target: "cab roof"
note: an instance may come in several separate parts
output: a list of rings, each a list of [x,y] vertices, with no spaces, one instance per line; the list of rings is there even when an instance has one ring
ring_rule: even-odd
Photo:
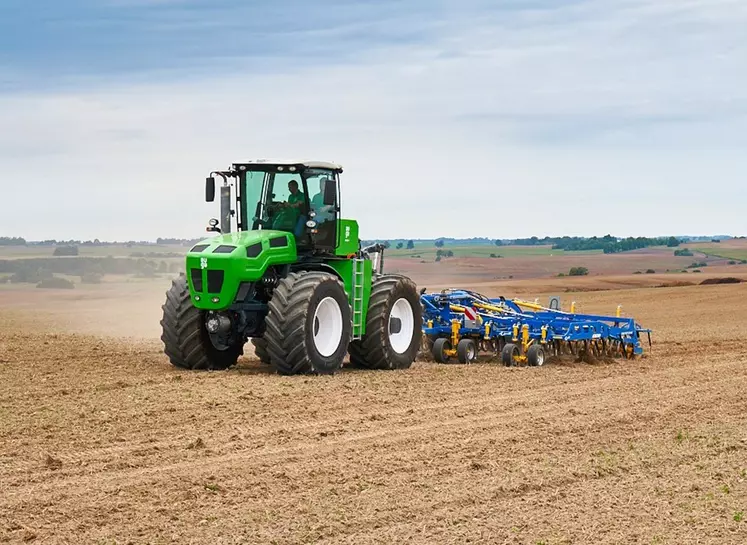
[[[287,167],[294,166],[298,168],[321,169],[327,169],[342,172],[342,166],[336,163],[321,161],[295,160],[283,160],[261,159],[256,159],[243,162],[238,162],[233,164],[234,169],[243,166],[247,168],[256,167],[271,167],[278,166]]]

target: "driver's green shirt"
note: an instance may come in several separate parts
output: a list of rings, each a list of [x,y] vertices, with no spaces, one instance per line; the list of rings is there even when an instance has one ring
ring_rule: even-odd
[[[289,207],[285,208],[281,208],[277,213],[273,222],[273,228],[278,230],[293,231],[295,228],[299,217],[301,213],[301,209],[296,207]],[[299,190],[296,194],[290,194],[287,201],[290,204],[303,203],[305,198],[303,193]]]

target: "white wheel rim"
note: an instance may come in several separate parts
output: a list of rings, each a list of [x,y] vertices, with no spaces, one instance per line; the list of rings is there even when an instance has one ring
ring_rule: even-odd
[[[391,347],[397,354],[403,354],[409,347],[411,343],[415,327],[413,310],[409,302],[405,298],[400,298],[394,304],[391,310],[388,330]],[[399,330],[392,330],[393,318],[400,321],[400,325]]]
[[[537,360],[537,366],[542,366],[544,362],[544,352],[541,350],[540,349],[537,353],[536,362]]]
[[[335,353],[340,345],[342,339],[343,323],[342,313],[338,303],[333,297],[325,297],[318,305],[315,311],[314,318],[312,325],[313,329],[313,338],[315,347],[319,354],[324,357],[328,357]]]

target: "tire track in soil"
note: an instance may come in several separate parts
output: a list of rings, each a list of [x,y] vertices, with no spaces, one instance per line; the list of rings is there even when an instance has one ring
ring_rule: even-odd
[[[501,493],[496,496],[493,492],[485,492],[482,501],[492,504],[496,501],[507,501],[525,496],[532,493],[539,493],[548,487],[555,487],[568,486],[591,479],[598,479],[600,476],[592,477],[582,475],[581,477],[551,479],[547,480],[543,486],[529,486],[516,490],[510,489]],[[463,492],[465,493],[450,494],[449,498],[433,502],[417,509],[410,507],[405,511],[408,517],[426,515],[435,508],[440,509],[449,506],[453,509],[459,507],[469,508],[470,504],[474,504],[477,500],[475,493]],[[378,533],[389,527],[399,531],[408,523],[396,520],[389,524],[386,518],[382,518],[383,513],[379,512],[376,520],[368,524],[357,523],[356,527],[358,531],[355,535],[359,534],[370,527]],[[432,475],[442,488],[446,488],[457,485],[460,478],[459,476],[452,479],[445,477],[443,473],[438,475]],[[393,483],[388,493],[395,493],[398,489],[397,483]],[[673,407],[668,413],[679,414],[677,408]],[[331,538],[339,534],[331,534],[327,532],[324,537]],[[396,513],[392,516],[400,517],[405,515]],[[277,534],[267,534],[268,539]],[[422,478],[427,479],[429,475],[422,475]],[[523,441],[531,438],[524,436]],[[518,451],[517,455],[526,454]],[[713,408],[710,403],[705,406]],[[295,465],[298,461],[292,460]],[[720,382],[714,386],[720,386]],[[612,422],[603,422],[607,424]]]
[[[591,378],[582,377],[577,381],[567,380],[561,385],[552,385],[535,388],[525,394],[510,391],[498,396],[491,386],[486,386],[482,389],[491,392],[480,396],[471,396],[467,399],[418,405],[416,410],[420,413],[428,412],[431,417],[435,411],[444,411],[460,409],[477,411],[487,405],[494,405],[498,403],[520,406],[527,404],[532,398],[557,392],[567,397],[580,398],[587,396],[588,391],[572,391],[570,386],[584,385],[586,389],[600,387],[607,383],[620,381],[620,374],[612,374],[607,376]],[[136,453],[140,453],[145,449],[167,451],[172,448],[180,448],[184,446],[183,440],[170,440],[168,441],[146,441],[136,445],[116,445],[92,449],[88,448],[80,452],[68,454],[67,458],[76,463],[92,462],[99,458],[108,458]],[[291,426],[286,423],[279,423],[274,426],[269,426],[265,423],[251,435],[256,444],[262,443],[264,438],[275,435],[281,432],[288,435],[299,434],[304,431],[311,432],[326,428],[333,428],[352,423],[346,414],[338,418],[305,422]],[[671,369],[660,370],[638,367],[628,376],[634,378],[644,371],[649,378],[671,375]],[[389,422],[394,417],[406,416],[416,411],[411,405],[386,412],[386,418]],[[378,414],[378,411],[357,413],[362,420]],[[709,374],[712,370],[709,364],[708,368],[688,368],[689,374],[696,370]],[[153,429],[144,433],[152,435]],[[631,367],[627,367],[627,372],[631,373]],[[227,433],[222,439],[229,438]],[[693,381],[697,377],[689,376]],[[219,435],[216,442],[221,442]],[[29,467],[34,465],[29,461]]]
[[[48,470],[37,470],[36,477],[45,481],[38,485],[24,485],[32,476],[27,474],[6,481],[8,490],[0,505],[10,499],[31,494],[38,494],[75,485],[100,488],[105,482],[105,490],[119,486],[119,482],[127,482],[128,486],[144,482],[156,475],[162,475],[177,471],[188,471],[195,475],[208,475],[219,466],[224,468],[239,466],[243,468],[265,465],[267,460],[286,459],[296,456],[304,458],[326,454],[361,443],[372,443],[375,448],[393,448],[399,443],[423,443],[426,436],[440,435],[448,430],[463,431],[488,427],[514,427],[520,430],[513,437],[526,436],[522,426],[530,415],[535,420],[553,415],[561,407],[573,408],[580,400],[595,401],[594,412],[610,412],[621,405],[622,394],[630,391],[629,384],[620,384],[609,376],[599,380],[584,382],[582,390],[569,391],[566,385],[550,386],[541,390],[523,393],[518,402],[515,396],[503,396],[497,400],[505,405],[496,407],[496,399],[488,397],[481,401],[482,405],[472,402],[452,404],[450,408],[486,408],[474,414],[441,420],[437,417],[428,422],[349,435],[338,439],[326,439],[321,446],[316,438],[287,446],[261,449],[247,448],[239,451],[205,458],[197,456],[195,460],[164,463],[163,459],[154,460],[155,467],[139,467],[100,473],[89,467],[83,468],[80,475],[65,474],[50,481]],[[706,389],[702,383],[667,387],[668,403],[673,404],[675,397],[692,400],[693,390],[701,394],[722,390],[725,385],[734,385],[735,377],[723,372],[722,378],[709,380]],[[637,392],[636,401],[649,405],[660,397],[659,389],[648,392]],[[612,392],[599,389],[600,383],[609,383],[614,387]],[[548,405],[547,393],[559,394]],[[731,360],[719,365],[726,369],[734,365]],[[666,371],[659,371],[658,375],[666,375]],[[597,400],[603,394],[607,400]],[[544,403],[530,403],[541,399]]]

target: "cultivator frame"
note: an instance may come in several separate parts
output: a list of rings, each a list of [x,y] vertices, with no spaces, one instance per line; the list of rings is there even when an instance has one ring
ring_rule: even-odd
[[[623,317],[619,305],[614,316],[577,313],[572,303],[570,313],[519,299],[490,299],[476,292],[460,289],[447,289],[429,294],[422,292],[424,349],[430,351],[437,362],[446,363],[455,355],[461,363],[469,363],[477,358],[479,352],[487,352],[494,356],[500,355],[503,364],[509,366],[526,363],[532,366],[543,365],[548,355],[560,356],[569,355],[582,359],[605,357],[631,359],[644,354],[640,340],[641,334],[646,334],[651,347],[651,330],[641,327],[633,318]]]

